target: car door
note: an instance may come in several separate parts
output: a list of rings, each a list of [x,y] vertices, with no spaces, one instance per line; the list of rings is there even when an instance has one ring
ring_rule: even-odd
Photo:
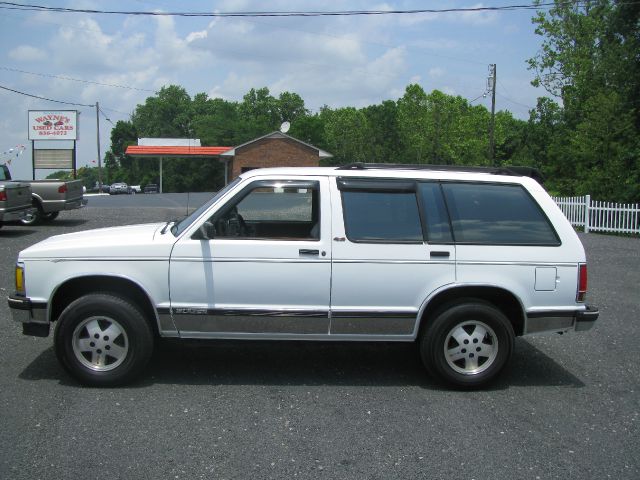
[[[338,178],[332,186],[332,201],[334,205],[333,232],[333,265],[331,295],[331,322],[330,331],[332,335],[349,337],[358,336],[364,339],[400,338],[404,336],[408,339],[415,337],[419,310],[430,294],[455,281],[455,247],[451,241],[449,225],[438,183],[421,184],[412,180],[357,178]]]
[[[277,178],[255,178],[223,205],[212,209],[211,215],[202,220],[198,232],[180,239],[173,248],[170,265],[171,311],[176,326],[182,337],[226,338],[254,336],[276,338],[316,335],[327,335],[329,326],[329,305],[331,262],[331,229],[330,202],[327,178],[321,177]]]

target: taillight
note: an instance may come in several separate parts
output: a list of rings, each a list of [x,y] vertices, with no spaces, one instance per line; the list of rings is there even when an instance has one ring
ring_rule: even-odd
[[[584,302],[586,298],[587,290],[587,265],[583,263],[578,265],[579,270],[578,271],[578,280],[576,300],[578,302]]]
[[[67,192],[67,186],[65,183],[58,188],[58,193],[62,194]]]
[[[6,201],[7,199],[7,195],[5,191],[0,191],[0,201]]]

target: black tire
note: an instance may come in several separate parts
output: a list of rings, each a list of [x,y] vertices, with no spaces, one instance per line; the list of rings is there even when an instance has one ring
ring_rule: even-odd
[[[55,212],[42,213],[41,216],[42,220],[45,221],[52,221],[56,219],[58,217],[59,213],[58,211],[53,211]]]
[[[24,225],[32,226],[40,223],[42,218],[43,212],[39,202],[36,200],[32,200],[32,208],[29,213],[24,216],[20,221]]]
[[[420,338],[420,353],[423,363],[431,375],[448,384],[461,388],[478,388],[484,386],[493,380],[506,365],[512,354],[515,336],[512,325],[503,313],[492,305],[478,301],[455,304],[438,312],[433,320],[427,325]]]
[[[61,363],[70,374],[83,384],[93,386],[116,386],[125,384],[136,378],[145,368],[153,352],[154,338],[151,326],[137,306],[122,298],[108,293],[96,293],[83,296],[70,304],[59,317],[55,331],[54,344],[56,355]]]

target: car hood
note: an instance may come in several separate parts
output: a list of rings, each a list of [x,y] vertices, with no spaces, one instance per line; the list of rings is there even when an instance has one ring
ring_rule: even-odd
[[[20,259],[99,259],[103,258],[116,259],[142,259],[164,259],[168,258],[172,245],[177,241],[168,229],[163,235],[161,231],[166,223],[136,225],[98,229],[60,235],[50,237],[20,252]]]

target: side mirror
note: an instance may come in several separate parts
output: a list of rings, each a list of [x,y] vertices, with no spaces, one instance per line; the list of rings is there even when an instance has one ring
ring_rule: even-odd
[[[192,239],[203,240],[207,240],[211,239],[215,237],[215,228],[213,224],[209,221],[205,221],[199,228],[196,234],[193,235]]]

